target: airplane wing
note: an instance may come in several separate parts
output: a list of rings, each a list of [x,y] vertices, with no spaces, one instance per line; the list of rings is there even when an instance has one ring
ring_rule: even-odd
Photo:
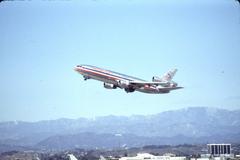
[[[137,81],[130,81],[129,84],[135,86],[142,87],[146,85],[150,85],[150,86],[154,85],[158,86],[159,85],[165,85],[169,83],[170,82],[151,82]]]
[[[129,85],[131,85],[135,88],[145,87],[143,86],[147,85],[152,86],[154,85],[157,86],[161,85],[159,86],[164,85],[166,85],[170,82],[152,82],[136,81],[131,81],[130,80]],[[157,88],[161,91],[167,91],[179,89],[184,88],[182,87],[159,87]]]

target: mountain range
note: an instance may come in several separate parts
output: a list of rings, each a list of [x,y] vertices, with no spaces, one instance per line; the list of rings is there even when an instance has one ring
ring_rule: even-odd
[[[189,144],[218,143],[240,143],[240,110],[236,110],[232,111],[224,109],[220,109],[209,107],[191,107],[188,108],[164,112],[158,114],[145,116],[141,115],[125,116],[112,116],[97,117],[93,119],[82,118],[76,119],[61,119],[45,121],[33,122],[14,121],[10,122],[0,122],[0,151],[5,151],[11,148],[27,147],[37,149],[58,149],[81,148],[101,148],[126,147],[137,147],[147,145],[163,145],[167,144],[171,145],[187,143]]]

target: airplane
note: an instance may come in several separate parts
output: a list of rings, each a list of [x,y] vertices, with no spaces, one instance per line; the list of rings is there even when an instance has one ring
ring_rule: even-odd
[[[146,81],[139,78],[134,77],[123,74],[108,70],[100,68],[90,65],[78,65],[73,69],[76,71],[82,75],[83,75],[84,80],[93,79],[100,81],[104,82],[103,83],[104,88],[109,89],[114,89],[119,88],[123,89],[128,93],[130,93],[136,91],[153,94],[162,94],[169,93],[170,91],[183,88],[184,87],[178,87],[176,82],[172,81],[173,76],[174,76],[177,71],[177,69],[170,70],[170,71],[165,74],[164,74],[162,78],[155,76],[152,77],[152,81]]]

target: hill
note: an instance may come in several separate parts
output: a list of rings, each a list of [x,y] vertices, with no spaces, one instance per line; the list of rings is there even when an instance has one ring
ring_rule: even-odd
[[[173,145],[187,143],[191,144],[208,143],[229,143],[240,142],[240,110],[231,111],[222,109],[203,107],[194,107],[177,110],[164,112],[158,114],[146,116],[140,115],[136,115],[127,117],[123,116],[111,116],[97,117],[94,119],[78,118],[80,119],[61,119],[48,121],[30,122],[24,122],[20,121],[14,122],[0,122],[0,146],[21,146],[26,147],[60,149],[77,147],[78,148],[93,148],[100,147],[107,148],[116,147],[120,145],[135,147],[147,145],[161,145],[166,144]]]

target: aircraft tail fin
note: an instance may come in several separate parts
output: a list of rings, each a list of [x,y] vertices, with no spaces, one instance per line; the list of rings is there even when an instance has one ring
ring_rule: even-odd
[[[177,71],[177,69],[172,69],[174,70],[171,70],[166,73],[160,78],[156,76],[155,75],[152,79],[153,82],[165,82],[163,83],[170,82],[171,81]]]
[[[171,70],[164,74],[162,78],[160,79],[163,81],[171,81],[177,71],[177,69],[172,69],[174,70]]]

